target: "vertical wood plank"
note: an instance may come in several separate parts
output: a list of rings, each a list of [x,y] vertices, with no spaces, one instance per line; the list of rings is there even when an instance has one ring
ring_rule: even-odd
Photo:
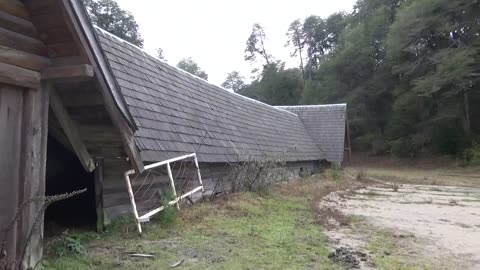
[[[97,223],[96,221],[97,227],[97,231],[99,232],[103,232],[104,228],[104,224],[103,197],[103,192],[104,170],[104,159],[102,158],[96,158],[97,166],[95,170],[95,191],[96,205]]]
[[[48,109],[50,84],[43,83],[41,89],[29,89],[24,91],[24,116],[22,120],[23,124],[21,159],[22,166],[20,170],[20,194],[23,194],[19,203],[23,203],[33,199],[45,196],[45,184],[46,164],[48,125]],[[23,211],[19,228],[22,236],[20,239],[21,246],[18,250],[20,258],[23,258],[22,264],[24,269],[30,268],[36,265],[43,255],[43,201],[36,200],[27,205]],[[32,235],[28,241],[29,234]]]
[[[0,85],[0,148],[2,152],[0,156],[0,182],[1,186],[0,191],[0,241],[2,252],[7,255],[1,259],[8,265],[15,264],[17,259],[17,238],[19,234],[16,226],[11,227],[10,225],[17,211],[19,187],[18,182],[20,163],[21,139],[21,126],[23,99],[23,89]]]

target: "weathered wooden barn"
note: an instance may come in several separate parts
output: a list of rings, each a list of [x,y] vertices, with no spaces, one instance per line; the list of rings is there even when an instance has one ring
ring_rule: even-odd
[[[204,178],[213,182],[218,174],[222,174],[227,162],[238,162],[247,157],[263,158],[286,152],[287,166],[293,170],[313,170],[320,160],[325,160],[340,164],[343,158],[345,136],[346,106],[342,105],[327,120],[336,127],[327,132],[332,126],[322,125],[324,110],[308,109],[308,115],[294,107],[276,108],[227,91],[160,61],[121,39],[92,26],[80,0],[0,0],[0,172],[0,265],[22,265],[27,268],[36,264],[42,254],[43,226],[43,196],[87,188],[87,193],[52,206],[52,217],[63,216],[67,221],[79,218],[78,222],[92,219],[100,227],[110,219],[130,211],[129,199],[123,179],[124,172],[131,169],[142,172],[144,165],[193,152],[197,153]]]

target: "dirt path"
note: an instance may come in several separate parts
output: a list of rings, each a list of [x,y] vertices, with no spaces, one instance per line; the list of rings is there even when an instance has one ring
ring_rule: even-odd
[[[384,234],[377,245],[382,246],[389,241],[393,243],[391,249],[397,249],[397,262],[408,261],[409,266],[423,266],[428,265],[435,269],[480,269],[480,188],[447,186],[414,185],[407,184],[398,186],[398,191],[389,185],[378,185],[343,194],[334,194],[324,199],[323,204],[335,205],[340,212],[346,215],[360,217],[362,225],[337,227],[328,232],[329,238],[339,247],[347,247],[370,254],[375,247],[372,243],[374,237],[381,231],[387,231],[391,234]],[[360,262],[359,267],[364,269],[375,268],[374,262],[366,263]]]

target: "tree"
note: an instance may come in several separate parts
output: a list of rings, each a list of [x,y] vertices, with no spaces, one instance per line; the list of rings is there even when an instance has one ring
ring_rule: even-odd
[[[303,89],[303,81],[300,69],[284,69],[284,63],[280,64],[272,64],[265,66],[262,72],[261,77],[252,82],[252,84],[240,90],[239,93],[248,97],[256,99],[271,105],[296,105],[300,101]]]
[[[99,27],[127,41],[140,47],[143,47],[143,40],[139,31],[139,27],[134,17],[131,13],[124,10],[113,0],[83,0],[85,4],[88,13],[93,23]]]
[[[480,1],[460,0],[455,1],[441,0],[432,1],[428,0],[419,0],[404,6],[398,13],[397,18],[391,28],[388,41],[390,59],[394,66],[393,72],[402,75],[403,80],[408,82],[417,95],[427,96],[434,100],[439,108],[456,101],[459,111],[446,113],[440,109],[432,112],[439,119],[449,119],[453,116],[458,116],[462,123],[465,136],[469,139],[471,134],[470,105],[469,93],[475,91],[474,82],[471,77],[475,70],[479,70],[478,56],[480,52],[473,44],[478,41],[478,36],[480,28],[477,18],[480,11]]]
[[[223,87],[227,89],[231,89],[235,92],[237,92],[244,88],[246,86],[244,81],[244,77],[240,75],[241,74],[237,71],[233,71],[228,74],[226,80],[220,85]]]
[[[265,47],[265,42],[266,36],[264,31],[262,27],[257,23],[255,23],[252,28],[252,32],[246,42],[245,55],[244,57],[246,61],[256,62],[257,56],[259,56],[265,60],[265,65],[269,65],[272,63],[273,59],[272,55],[268,54]]]
[[[303,50],[305,46],[305,41],[304,34],[302,30],[302,24],[299,19],[297,19],[291,23],[286,34],[287,38],[287,42],[285,46],[292,46],[294,50],[291,54],[292,57],[298,56],[300,61],[300,68],[302,72],[302,76],[305,81],[305,75],[303,59]]]
[[[184,58],[178,62],[177,67],[189,73],[204,79],[208,81],[208,76],[206,72],[202,70],[194,60],[190,57],[186,58]]]
[[[163,49],[159,48],[157,48],[157,55],[158,59],[162,60],[166,62],[167,62],[166,58],[165,58]]]

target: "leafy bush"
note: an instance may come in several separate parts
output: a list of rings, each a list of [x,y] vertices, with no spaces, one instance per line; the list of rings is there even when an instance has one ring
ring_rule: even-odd
[[[62,239],[60,243],[54,247],[55,254],[58,256],[63,256],[66,254],[75,254],[82,255],[86,254],[86,250],[83,245],[82,242],[92,238],[91,237],[90,235],[77,234],[79,235],[74,235],[66,236]]]
[[[474,142],[472,146],[468,148],[463,151],[463,156],[464,162],[468,165],[480,165],[480,143],[478,143]]]
[[[169,206],[169,202],[173,200],[174,200],[175,197],[173,193],[174,192],[168,191],[162,193],[161,200],[161,205],[165,207],[165,209],[158,214],[156,220],[157,220],[163,225],[169,225],[174,223],[177,217],[177,210],[175,205]]]
[[[331,169],[330,167],[329,173],[332,179],[335,181],[339,180],[341,175],[341,168],[334,164],[332,164]]]

